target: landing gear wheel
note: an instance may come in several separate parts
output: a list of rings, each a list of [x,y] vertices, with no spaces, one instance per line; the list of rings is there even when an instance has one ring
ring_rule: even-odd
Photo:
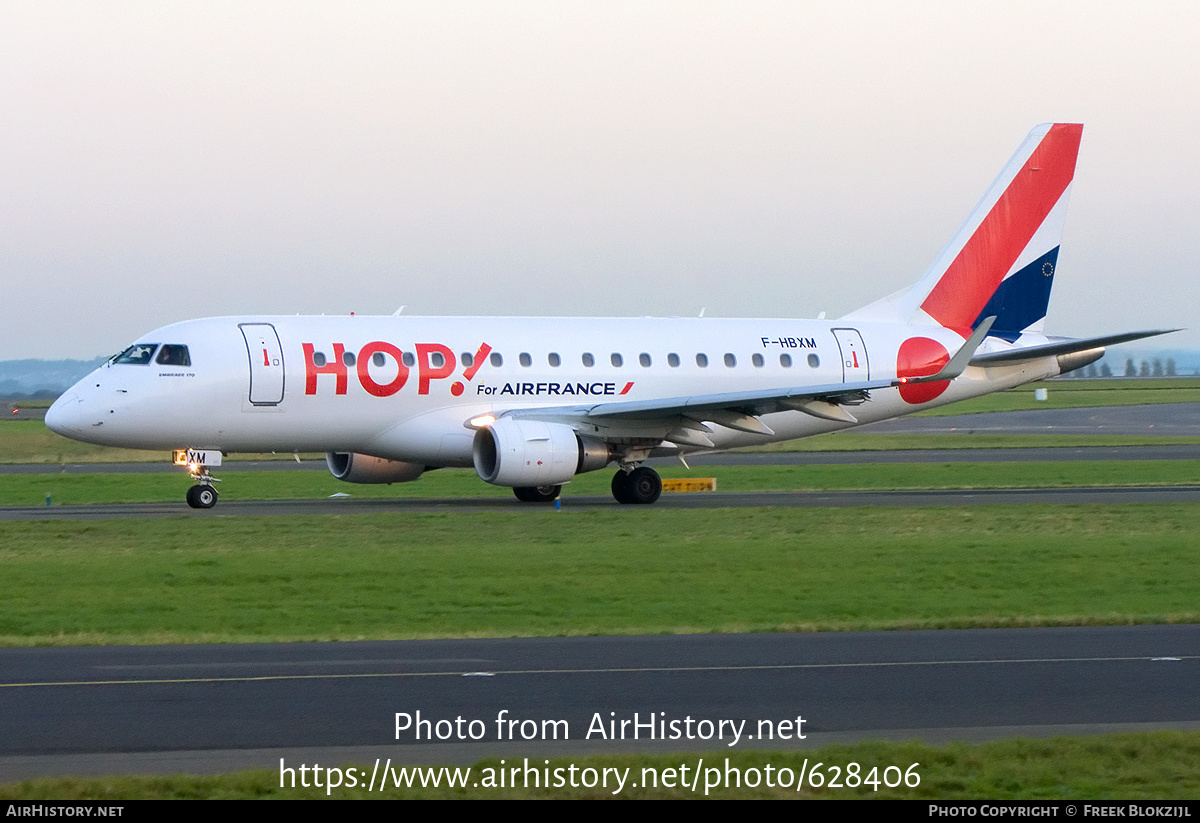
[[[214,507],[217,501],[217,493],[213,486],[204,484],[198,484],[189,488],[186,497],[188,505],[193,508],[208,509]]]
[[[632,502],[638,504],[652,504],[658,500],[662,492],[662,481],[657,472],[650,468],[643,466],[632,471],[628,478],[628,486]]]
[[[611,485],[611,489],[612,495],[617,502],[623,504],[633,503],[629,490],[629,474],[620,469],[614,476]]]
[[[513,487],[514,494],[518,500],[528,503],[552,503],[560,494],[562,485],[554,485],[552,486],[526,487]]]
[[[635,469],[630,472],[619,471],[614,477],[612,483],[612,493],[617,502],[624,504],[652,504],[658,500],[662,491],[662,482],[660,476],[652,469],[643,466]]]

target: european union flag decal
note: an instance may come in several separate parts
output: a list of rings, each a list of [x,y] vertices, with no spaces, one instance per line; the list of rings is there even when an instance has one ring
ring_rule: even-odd
[[[1057,246],[1001,282],[973,324],[973,329],[987,316],[997,316],[989,335],[1014,342],[1026,328],[1046,316],[1059,247]]]

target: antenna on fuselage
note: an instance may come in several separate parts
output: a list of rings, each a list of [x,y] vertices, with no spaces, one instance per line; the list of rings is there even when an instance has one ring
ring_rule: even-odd
[[[706,309],[706,307],[702,308],[701,309],[698,316],[703,319]]]
[[[404,310],[406,306],[402,304],[397,310],[393,312],[392,316],[400,316]]]

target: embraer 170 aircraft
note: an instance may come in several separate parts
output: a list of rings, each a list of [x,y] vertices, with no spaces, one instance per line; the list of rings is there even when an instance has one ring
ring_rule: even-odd
[[[197,481],[186,496],[191,507],[210,508],[218,499],[211,470],[227,452],[324,451],[333,476],[356,484],[413,481],[428,469],[472,466],[484,482],[511,487],[522,502],[551,502],[575,475],[617,465],[611,491],[619,503],[652,504],[661,494],[661,479],[645,460],[690,454],[789,440],[874,422],[1048,378],[1099,359],[1105,346],[1165,332],[1142,331],[1081,340],[1048,337],[1042,334],[1082,129],[1078,124],[1045,124],[1033,130],[936,261],[915,285],[835,320],[660,318],[615,319],[247,316],[193,320],[157,329],[82,380],[55,402],[46,415],[47,426],[66,437],[103,445],[171,450]]]

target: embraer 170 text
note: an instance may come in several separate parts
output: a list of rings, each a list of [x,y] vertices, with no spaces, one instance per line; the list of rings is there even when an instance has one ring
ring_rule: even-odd
[[[471,467],[488,483],[511,487],[522,502],[550,502],[575,475],[616,465],[611,493],[621,503],[653,503],[661,493],[661,479],[644,461],[794,439],[874,422],[1048,378],[1097,360],[1108,345],[1164,332],[1143,331],[1079,340],[1042,334],[1082,131],[1079,124],[1048,124],[1034,128],[934,264],[915,285],[835,320],[648,318],[638,319],[268,316],[199,319],[158,328],[79,382],[51,406],[45,423],[61,435],[96,444],[173,451],[196,479],[186,498],[193,507],[210,508],[218,499],[211,470],[227,452],[321,451],[336,478],[355,483],[410,482],[434,467]]]

